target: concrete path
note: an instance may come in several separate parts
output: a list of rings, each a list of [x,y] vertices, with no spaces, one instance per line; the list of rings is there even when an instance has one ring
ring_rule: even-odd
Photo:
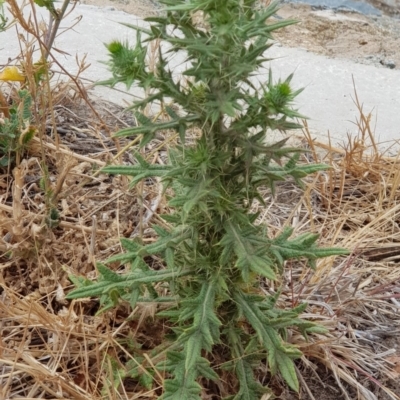
[[[354,102],[353,77],[355,82],[359,99],[363,103],[365,112],[373,111],[376,138],[381,142],[387,142],[382,146],[387,148],[392,141],[400,141],[400,71],[353,63],[347,60],[333,59],[311,53],[304,50],[275,46],[268,52],[268,56],[276,59],[270,63],[275,78],[283,78],[295,71],[293,83],[295,88],[304,87],[303,93],[298,97],[297,104],[300,112],[309,117],[309,126],[314,136],[326,139],[329,132],[335,144],[343,142],[347,139],[348,133],[355,134],[357,129],[354,123],[358,115]],[[107,52],[103,44],[114,39],[134,40],[134,31],[118,23],[145,24],[139,18],[110,8],[100,9],[92,6],[78,5],[61,26],[65,28],[81,17],[81,21],[71,30],[64,32],[56,41],[55,47],[70,54],[66,55],[54,53],[64,68],[72,74],[78,71],[76,56],[81,60],[86,54],[86,63],[92,64],[81,76],[91,80],[100,80],[110,77],[106,66],[100,62],[107,60]],[[8,58],[17,56],[19,52],[17,38],[14,28],[0,34],[0,64],[7,63]],[[130,94],[103,88],[95,88],[96,93],[109,100],[122,104],[132,99]],[[184,60],[177,57],[173,62],[177,70]],[[260,82],[268,77],[267,69],[259,75]]]

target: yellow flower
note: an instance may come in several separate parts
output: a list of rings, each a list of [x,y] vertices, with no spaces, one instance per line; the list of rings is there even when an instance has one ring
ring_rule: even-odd
[[[9,66],[11,67],[5,67],[3,71],[0,74],[0,80],[7,81],[15,81],[24,82],[25,80],[25,76],[20,72],[18,68],[14,66]]]

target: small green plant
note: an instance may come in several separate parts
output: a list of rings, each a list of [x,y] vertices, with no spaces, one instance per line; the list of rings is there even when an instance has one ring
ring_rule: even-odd
[[[13,104],[7,111],[7,116],[0,121],[0,167],[6,167],[16,160],[24,150],[26,146],[36,133],[36,128],[31,125],[31,112],[32,98],[27,90],[19,90]]]
[[[5,16],[4,7],[5,0],[0,0],[0,32],[2,32],[6,30],[7,22],[8,22],[8,18]]]
[[[158,131],[172,129],[179,133],[180,145],[169,150],[169,165],[151,165],[140,153],[136,154],[137,164],[133,166],[111,166],[104,168],[104,172],[132,176],[133,185],[149,177],[159,176],[171,196],[168,203],[175,211],[163,217],[169,227],[153,226],[159,238],[152,244],[144,245],[139,241],[121,239],[126,252],[106,261],[130,264],[130,271],[122,276],[102,264],[98,265],[99,278],[96,283],[76,276],[71,278],[78,287],[68,294],[68,299],[99,296],[104,310],[114,306],[122,299],[134,306],[139,302],[158,302],[164,306],[157,316],[167,321],[174,335],[165,358],[156,366],[167,374],[163,389],[163,400],[178,400],[200,399],[203,382],[217,379],[222,368],[237,376],[238,385],[234,400],[259,399],[267,389],[256,378],[255,371],[261,362],[266,362],[272,375],[279,372],[294,391],[299,389],[293,361],[302,355],[298,348],[286,342],[288,327],[296,327],[305,335],[324,332],[323,328],[298,317],[305,310],[305,303],[293,309],[281,309],[277,307],[279,292],[268,297],[262,289],[271,280],[278,280],[287,260],[304,258],[314,267],[316,259],[346,253],[343,249],[320,248],[316,246],[318,235],[309,232],[291,239],[292,229],[284,229],[278,237],[269,237],[266,226],[257,224],[258,213],[251,212],[254,202],[264,202],[259,190],[267,186],[273,191],[276,182],[292,177],[299,183],[306,175],[325,169],[324,165],[298,165],[301,148],[285,147],[286,139],[270,145],[266,140],[271,129],[283,131],[299,127],[292,119],[300,116],[291,104],[300,91],[293,91],[290,85],[291,76],[274,84],[271,71],[267,80],[258,91],[251,79],[265,60],[264,53],[271,45],[271,33],[294,22],[272,20],[279,7],[276,2],[261,11],[255,8],[256,0],[161,0],[167,7],[165,16],[146,19],[151,23],[150,29],[136,28],[137,38],[135,47],[116,41],[108,45],[112,78],[107,83],[112,85],[121,82],[138,85],[150,94],[143,100],[134,104],[133,108],[140,126],[123,130],[116,136],[142,135],[141,148],[150,142]],[[171,71],[166,57],[173,53],[187,54],[187,67],[183,74],[188,80],[184,86]],[[145,107],[155,102],[161,103],[169,117],[167,122],[152,121],[143,114]],[[146,42],[162,40],[155,70],[146,65]],[[166,268],[156,271],[151,269],[146,261],[151,257],[161,257]],[[222,347],[226,359],[221,367],[211,363],[213,353]],[[202,132],[192,145],[187,139],[195,127]],[[202,11],[205,24],[197,25],[193,17],[197,11]],[[172,101],[180,110],[165,105]]]
[[[0,121],[0,166],[4,167],[8,166],[15,161],[19,164],[19,159],[30,140],[34,137],[37,132],[36,126],[32,125],[32,120],[35,119],[32,113],[32,103],[39,103],[38,86],[48,74],[48,65],[41,57],[40,61],[31,66],[31,58],[26,58],[22,63],[22,72],[17,66],[6,66],[0,73],[0,81],[13,82],[19,82],[22,88],[11,95],[12,99],[11,106],[8,102],[0,90],[0,112],[5,116]],[[24,19],[18,4],[14,1],[9,1],[9,4],[11,12],[22,28],[31,33],[30,26]],[[51,18],[56,15],[60,20],[64,14],[58,15],[54,7],[54,0],[34,0],[39,6],[46,7],[49,11]],[[0,0],[0,31],[5,29],[7,20],[4,16],[3,11],[4,0]],[[43,53],[47,57],[52,45],[52,41],[45,45]],[[69,4],[69,0],[64,0],[63,10]],[[55,36],[58,26],[52,29],[53,36]],[[29,73],[33,75],[33,79],[28,78]],[[32,54],[29,50],[23,54]]]

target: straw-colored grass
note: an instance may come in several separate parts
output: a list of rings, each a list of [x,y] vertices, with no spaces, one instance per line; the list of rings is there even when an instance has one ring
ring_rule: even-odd
[[[126,363],[134,364],[139,357],[143,367],[153,366],[164,353],[151,357],[151,350],[162,343],[167,327],[153,318],[156,311],[154,304],[142,305],[132,310],[124,304],[97,316],[99,300],[66,301],[65,295],[72,287],[67,274],[96,278],[96,263],[120,252],[119,238],[140,236],[146,241],[153,240],[152,223],[161,221],[157,214],[168,212],[158,180],[149,180],[131,190],[127,178],[102,174],[101,167],[109,163],[135,163],[130,151],[138,140],[124,141],[112,139],[112,133],[135,122],[130,115],[114,105],[98,102],[91,104],[78,76],[49,90],[45,111],[40,120],[39,133],[16,168],[0,171],[0,399],[156,399],[160,394],[164,376],[155,372],[153,389],[146,390],[126,373]],[[306,231],[320,232],[320,245],[347,247],[353,252],[347,258],[319,260],[316,271],[311,271],[300,262],[288,263],[282,285],[281,307],[290,307],[304,301],[309,304],[304,316],[329,328],[328,336],[311,336],[307,342],[293,330],[290,341],[298,345],[305,354],[296,367],[302,387],[301,399],[325,400],[321,393],[328,388],[337,398],[374,400],[400,399],[400,316],[400,269],[397,264],[400,254],[400,160],[395,157],[385,157],[380,151],[370,127],[370,116],[364,113],[357,98],[359,135],[340,148],[313,140],[305,123],[304,135],[292,138],[310,150],[301,162],[321,161],[331,165],[330,169],[307,180],[305,192],[290,182],[278,185],[275,197],[266,191],[264,195],[267,206],[261,209],[260,222],[268,224],[271,235],[275,235],[287,225],[294,227],[296,234]],[[171,144],[170,134],[161,135],[146,147],[144,154],[153,163],[164,163],[166,150]],[[259,370],[259,377],[285,400],[298,398],[296,394],[287,392],[279,378],[271,378],[266,370]],[[228,375],[209,389],[207,396],[229,395],[235,388]],[[53,226],[49,227],[49,201],[58,208],[60,217]],[[9,98],[16,88],[4,85],[1,89]],[[44,175],[48,177],[47,192],[39,182]],[[273,293],[279,288],[268,286],[266,293]],[[153,260],[155,269],[162,267],[157,260]],[[214,363],[218,365],[219,354],[216,350]]]

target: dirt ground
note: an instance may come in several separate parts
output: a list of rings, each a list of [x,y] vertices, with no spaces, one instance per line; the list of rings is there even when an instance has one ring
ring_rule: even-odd
[[[368,17],[356,13],[344,12],[336,12],[329,10],[313,10],[310,6],[294,4],[285,4],[279,12],[279,17],[296,19],[299,23],[275,35],[276,39],[285,46],[303,48],[309,51],[328,56],[349,59],[359,63],[367,64],[385,68],[400,68],[400,19],[391,18],[387,16],[377,17]],[[158,14],[159,7],[156,1],[150,0],[82,0],[81,3],[101,7],[111,7],[142,17]],[[396,11],[395,7],[392,11]]]

